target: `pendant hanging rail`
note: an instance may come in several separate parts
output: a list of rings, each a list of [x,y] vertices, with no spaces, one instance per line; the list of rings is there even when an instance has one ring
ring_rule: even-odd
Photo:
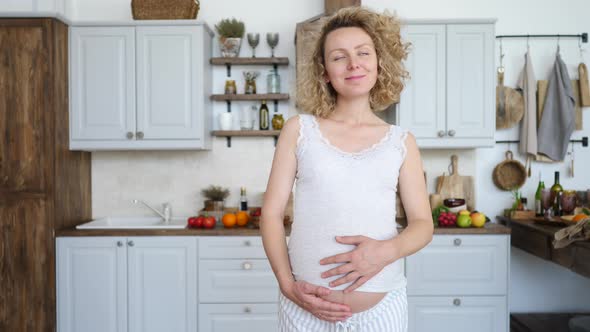
[[[583,147],[588,147],[588,138],[586,135],[579,140],[571,140],[568,142],[573,143],[581,143]],[[508,144],[517,144],[521,141],[517,140],[500,140],[495,142],[498,144],[503,144],[501,143]]]
[[[536,34],[514,35],[498,35],[497,34],[496,39],[510,38],[560,38],[558,39],[565,38],[580,38],[583,43],[587,43],[588,41],[588,33],[584,32],[585,33],[577,34]]]

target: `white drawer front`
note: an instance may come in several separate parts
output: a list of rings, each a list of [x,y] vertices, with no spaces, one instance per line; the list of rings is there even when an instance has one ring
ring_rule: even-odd
[[[236,260],[199,260],[199,301],[202,303],[211,303],[234,302],[244,303],[249,302],[278,302],[279,287],[268,261],[260,259],[249,260],[247,259],[240,259]]]
[[[470,296],[460,297],[436,297],[408,296],[408,309],[409,315],[408,328],[408,332],[430,332],[434,331],[457,332],[508,332],[508,325],[507,301],[505,296],[474,297]]]
[[[216,332],[233,332],[237,331],[244,332],[276,332],[278,329],[278,303],[272,304],[203,304],[199,306],[199,331]]]
[[[408,281],[408,295],[503,295],[507,294],[508,264],[508,250],[509,238],[505,235],[465,235],[461,236],[449,235],[437,235],[429,245],[417,253],[407,258],[406,265],[406,273]]]
[[[210,237],[203,237],[199,239],[199,258],[218,258],[225,259],[248,258],[252,259],[255,258],[267,258],[262,244],[262,240],[260,236],[221,237],[214,236]]]

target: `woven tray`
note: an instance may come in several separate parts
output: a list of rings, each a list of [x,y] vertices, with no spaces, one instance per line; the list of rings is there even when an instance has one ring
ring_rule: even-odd
[[[196,19],[200,6],[199,0],[132,0],[131,3],[133,19],[140,20],[187,19]]]
[[[506,160],[503,161],[494,168],[493,175],[493,181],[496,186],[500,189],[505,190],[513,190],[522,187],[526,181],[527,175],[525,167],[517,160],[513,159],[512,151],[506,151]]]

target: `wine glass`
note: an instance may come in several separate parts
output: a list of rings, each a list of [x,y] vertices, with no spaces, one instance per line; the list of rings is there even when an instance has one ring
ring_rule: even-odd
[[[550,218],[550,210],[552,206],[553,203],[551,190],[549,189],[542,189],[541,192],[541,199],[542,205],[544,212],[544,216],[546,219]]]
[[[252,56],[254,59],[255,55],[255,48],[259,45],[260,35],[259,33],[248,33],[247,35],[247,39],[249,44],[252,48]]]
[[[560,200],[562,210],[565,216],[566,215],[571,215],[573,212],[576,206],[576,195],[575,191],[569,190],[567,190],[562,193],[561,198],[561,202]]]
[[[274,48],[278,45],[279,39],[279,34],[277,33],[267,33],[266,36],[267,42],[268,44],[271,48],[271,56],[274,57]]]

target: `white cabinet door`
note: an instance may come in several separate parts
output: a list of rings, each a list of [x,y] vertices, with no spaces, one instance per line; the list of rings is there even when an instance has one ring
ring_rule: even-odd
[[[78,237],[74,238],[58,238],[56,248],[57,313],[57,332],[123,332],[127,331],[127,272],[126,249],[124,245],[125,238],[111,237]]]
[[[233,332],[237,331],[246,332],[276,332],[278,329],[278,303],[270,304],[202,304],[199,308],[199,331],[216,332]]]
[[[447,59],[448,63],[447,76],[447,132],[457,138],[493,138],[495,129],[495,115],[494,62],[493,58],[494,52],[494,26],[490,24],[471,25],[447,25]]]
[[[197,324],[197,254],[196,237],[129,237],[127,241],[128,254],[129,312],[129,332],[136,332],[165,331],[170,332],[196,332]]]
[[[158,26],[153,27],[143,26],[137,28],[137,138],[147,140],[170,139],[197,139],[203,136],[199,127],[203,110],[199,107],[201,95],[199,92],[202,88],[198,74],[198,68],[202,61],[203,52],[198,52],[199,42],[203,42],[195,26],[170,26],[166,27]]]
[[[402,31],[402,38],[412,43],[411,50],[405,63],[406,68],[410,74],[410,79],[407,83],[400,97],[399,112],[400,126],[411,130],[417,138],[435,138],[446,133],[446,113],[445,68],[446,64],[445,43],[445,25],[408,25]]]
[[[460,297],[434,297],[408,296],[408,309],[409,313],[408,332],[430,332],[434,331],[471,332],[507,332],[508,326],[508,320],[506,308],[507,304],[506,297],[502,296],[488,297],[474,297],[470,296]]]
[[[131,27],[70,27],[70,94],[71,98],[70,117],[71,140],[127,140],[128,133],[135,134],[135,29]]]
[[[507,295],[508,285],[509,237],[505,235],[436,235],[430,244],[417,253],[406,258],[406,273],[408,281],[408,295]]]

